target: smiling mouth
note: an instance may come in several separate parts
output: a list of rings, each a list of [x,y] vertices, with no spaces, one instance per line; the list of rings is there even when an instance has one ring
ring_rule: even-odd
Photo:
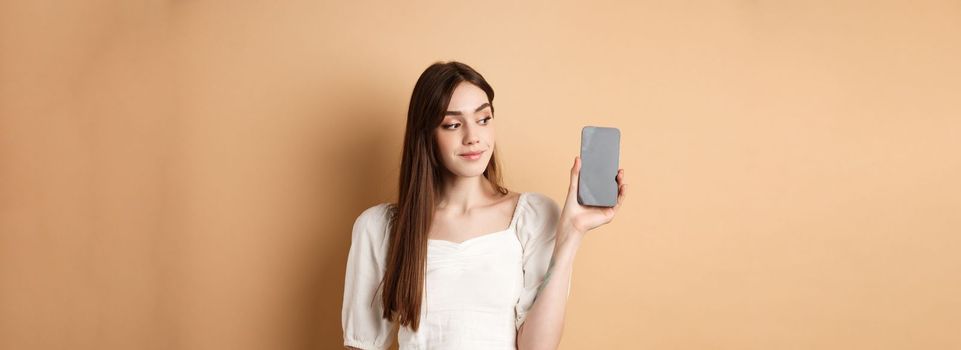
[[[470,160],[476,160],[480,158],[481,156],[485,151],[479,151],[481,152],[467,153],[459,154],[459,158],[460,157]]]

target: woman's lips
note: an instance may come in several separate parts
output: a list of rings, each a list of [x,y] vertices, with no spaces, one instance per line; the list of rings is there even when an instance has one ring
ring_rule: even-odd
[[[481,152],[459,154],[461,155],[458,156],[467,160],[477,160],[481,158],[481,155],[485,152],[483,151],[479,151]]]

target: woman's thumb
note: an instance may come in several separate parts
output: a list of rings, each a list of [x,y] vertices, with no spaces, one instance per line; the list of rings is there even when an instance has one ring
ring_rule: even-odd
[[[571,171],[571,179],[569,191],[572,193],[576,193],[578,186],[579,177],[579,173],[581,166],[581,161],[579,156],[576,156]]]

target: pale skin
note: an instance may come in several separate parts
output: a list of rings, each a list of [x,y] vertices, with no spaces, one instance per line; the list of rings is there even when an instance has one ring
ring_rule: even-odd
[[[454,89],[443,120],[434,133],[441,158],[446,169],[442,192],[434,216],[428,238],[433,239],[460,242],[488,233],[502,230],[509,225],[519,194],[512,192],[506,195],[499,194],[483,175],[495,147],[495,132],[492,108],[484,91],[471,83],[461,83]],[[467,159],[461,154],[483,151],[476,159]]]
[[[498,193],[483,175],[494,149],[494,121],[488,98],[482,89],[467,82],[458,85],[453,92],[443,121],[435,132],[438,148],[447,171],[440,201],[437,207],[428,237],[434,239],[461,242],[487,233],[500,231],[509,225],[519,194],[513,191],[505,195]],[[579,157],[575,157],[565,204],[558,219],[555,244],[552,259],[535,301],[517,335],[518,350],[556,349],[562,337],[570,279],[576,254],[587,232],[612,221],[624,201],[626,188],[623,169],[619,169],[616,179],[619,189],[616,206],[609,208],[581,206],[576,199],[580,162]],[[477,151],[483,151],[475,161],[460,155]]]

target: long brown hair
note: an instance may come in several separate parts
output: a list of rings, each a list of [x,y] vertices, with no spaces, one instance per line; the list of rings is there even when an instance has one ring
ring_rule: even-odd
[[[436,144],[435,130],[440,125],[454,89],[460,82],[468,82],[482,89],[486,94],[493,110],[494,91],[483,76],[467,65],[456,61],[434,63],[423,72],[416,83],[409,104],[399,180],[397,203],[390,206],[389,245],[385,272],[381,282],[383,287],[382,299],[384,312],[383,317],[409,327],[415,331],[419,328],[422,299],[424,288],[428,235],[436,204],[442,189],[443,176],[446,169],[443,164]],[[502,185],[494,152],[483,175],[501,195],[509,191]]]

